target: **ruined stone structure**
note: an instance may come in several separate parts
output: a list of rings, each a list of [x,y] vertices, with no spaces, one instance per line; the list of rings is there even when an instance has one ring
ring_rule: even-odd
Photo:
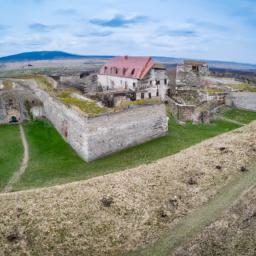
[[[150,140],[165,135],[168,130],[168,122],[164,105],[153,105],[134,107],[121,112],[104,114],[94,117],[89,117],[73,108],[65,105],[38,87],[35,81],[23,81],[34,92],[36,96],[42,100],[46,117],[48,118],[63,137],[85,161],[90,161],[121,150]]]
[[[207,63],[206,62],[192,61],[184,61],[183,65],[182,63],[177,65],[176,74],[176,86],[178,87],[182,87],[186,86],[191,87],[198,87],[202,86],[203,81],[200,79],[203,77],[209,75],[209,68]]]
[[[201,123],[209,123],[212,116],[212,110],[219,106],[224,104],[223,97],[222,95],[220,98],[214,95],[214,99],[207,99],[207,97],[202,96],[200,91],[194,88],[188,89],[177,88],[175,95],[172,95],[172,97],[167,97],[166,101],[170,108],[174,117],[179,121],[185,122],[190,121],[196,124]]]
[[[120,106],[121,103],[125,101],[130,101],[131,99],[135,99],[135,95],[133,92],[117,91],[105,91],[103,92],[91,93],[87,94],[88,97],[92,99],[98,100],[105,106],[110,108],[112,107],[116,107]]]
[[[234,107],[247,110],[256,111],[256,93],[252,92],[231,92],[230,94],[226,96],[225,103],[228,106]]]
[[[188,61],[188,60],[183,63],[176,66],[176,74],[171,76],[175,79],[175,91],[172,91],[171,96],[167,101],[171,109],[173,114],[176,119],[183,122],[190,121],[194,123],[209,123],[212,116],[212,111],[217,107],[224,104],[224,100],[226,95],[225,91],[221,92],[208,90],[208,84],[206,79],[209,75],[209,70],[207,62],[193,61]]]
[[[71,86],[77,88],[81,90],[85,93],[92,92],[97,90],[97,72],[98,70],[93,69],[84,72],[80,71],[81,72],[65,72],[65,74],[59,73],[51,74],[50,76],[57,84],[57,86],[65,87],[69,87]],[[54,84],[54,82],[51,83]]]
[[[29,113],[30,109],[27,107],[31,108],[35,107],[41,104],[40,100],[35,97],[31,91],[26,89],[22,87],[17,87],[17,88],[5,90],[4,89],[0,90],[0,124],[15,123],[19,123],[29,118]]]
[[[4,91],[6,92],[0,92],[0,124],[3,123],[15,123],[19,122],[23,120],[23,114],[21,110],[22,106],[20,105],[22,104],[19,100],[18,95],[14,92],[8,92]]]
[[[172,113],[172,114],[175,118],[176,119],[183,122],[191,121],[192,120],[192,116],[195,110],[195,105],[191,105],[183,104],[177,102],[173,99],[172,98],[168,98],[167,101]]]
[[[98,75],[98,85],[105,91],[111,90],[113,91],[117,90],[118,91],[134,92],[134,99],[132,100],[141,99],[155,97],[159,96],[163,99],[168,94],[170,89],[169,80],[164,66],[158,63],[156,63],[149,57],[136,57],[125,56],[121,57],[116,57],[108,61],[101,69]]]

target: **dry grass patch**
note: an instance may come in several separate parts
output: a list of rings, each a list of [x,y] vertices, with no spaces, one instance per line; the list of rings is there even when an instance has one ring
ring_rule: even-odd
[[[96,101],[82,98],[83,96],[80,98],[73,96],[73,94],[75,94],[80,95],[80,91],[74,88],[66,88],[68,89],[61,90],[56,93],[56,97],[63,103],[69,106],[74,106],[80,110],[88,115],[88,116],[93,117],[103,113],[109,112],[109,109],[99,106]]]
[[[232,88],[240,91],[255,92],[256,92],[256,86],[254,85],[249,84],[245,83],[241,83],[243,84],[237,84],[239,85],[233,84],[235,85],[230,85],[231,88],[232,86]]]
[[[13,88],[13,84],[11,80],[4,80],[3,83],[4,89],[9,90],[11,90]]]
[[[191,241],[182,248],[180,248],[173,254],[177,256],[193,256],[198,255],[203,256],[214,255],[241,256],[239,255],[253,256],[255,255],[256,227],[256,188],[254,187],[228,211],[227,211],[225,215],[207,227]]]
[[[78,108],[80,110],[88,115],[88,116],[93,117],[103,113],[107,112],[107,109],[102,107],[98,106],[96,102],[92,101],[94,102],[79,99],[71,97],[67,97],[65,98],[57,98],[62,102],[67,105],[70,106],[74,106]]]
[[[119,107],[122,109],[128,108],[129,106],[142,105],[148,105],[157,104],[161,104],[161,100],[160,97],[152,97],[154,98],[140,99],[132,101],[122,101]]]

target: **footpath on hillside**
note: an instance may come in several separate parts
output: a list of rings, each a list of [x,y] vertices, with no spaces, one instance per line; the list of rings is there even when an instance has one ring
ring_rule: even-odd
[[[237,177],[231,182],[219,191],[217,195],[205,205],[195,210],[189,214],[176,226],[172,229],[161,239],[152,245],[144,249],[140,249],[127,254],[130,256],[141,255],[164,256],[168,256],[172,255],[179,246],[181,246],[197,235],[203,228],[211,223],[221,216],[227,210],[239,200],[251,189],[256,185],[256,167],[254,166],[247,170],[242,177]]]
[[[23,157],[21,164],[19,168],[13,175],[6,186],[4,188],[2,192],[4,193],[11,192],[14,184],[18,182],[26,170],[27,166],[28,166],[29,156],[29,148],[25,133],[23,128],[22,125],[19,125],[20,133],[24,150]]]
[[[243,123],[242,123],[238,121],[231,119],[221,116],[217,116],[217,119],[231,123],[232,123],[239,125],[244,126],[247,124]]]

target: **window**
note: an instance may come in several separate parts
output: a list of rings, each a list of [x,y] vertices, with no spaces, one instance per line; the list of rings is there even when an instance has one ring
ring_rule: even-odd
[[[159,96],[159,92],[157,88],[156,96]]]
[[[152,85],[152,80],[150,80],[150,85]]]
[[[118,68],[115,68],[115,73],[118,74]]]
[[[160,80],[156,80],[156,85],[160,85]]]
[[[164,79],[164,84],[167,85],[167,79]]]
[[[141,99],[144,99],[144,93],[141,93]]]
[[[151,93],[147,94],[149,95],[149,98],[151,98]]]
[[[134,81],[133,86],[134,89],[136,87],[136,83]]]
[[[199,67],[197,66],[192,66],[192,70],[198,72],[199,71]]]
[[[134,75],[135,71],[135,69],[132,69],[131,74],[132,75]]]

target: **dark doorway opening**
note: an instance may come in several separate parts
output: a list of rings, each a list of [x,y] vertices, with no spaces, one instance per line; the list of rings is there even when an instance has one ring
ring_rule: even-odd
[[[12,116],[10,120],[10,123],[17,123],[18,121],[16,116]]]
[[[199,67],[197,66],[192,66],[192,70],[196,72],[199,72]]]

